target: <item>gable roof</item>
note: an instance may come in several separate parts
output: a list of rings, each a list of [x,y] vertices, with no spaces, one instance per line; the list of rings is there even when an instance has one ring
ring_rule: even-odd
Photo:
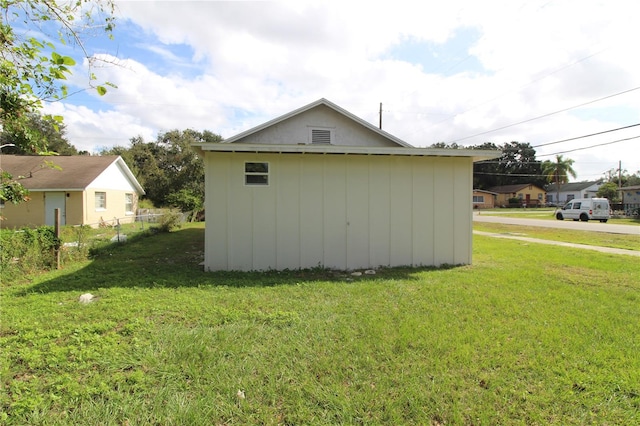
[[[474,194],[475,193],[477,192],[481,193],[485,193],[493,195],[499,195],[495,192],[494,192],[487,190],[477,189],[473,189]]]
[[[489,188],[488,191],[494,192],[500,194],[507,194],[516,193],[520,190],[529,186],[533,186],[537,187],[538,186],[531,183],[527,183],[523,184],[519,184],[509,185],[497,186]]]
[[[207,142],[192,144],[200,155],[209,152],[281,153],[353,155],[382,155],[434,157],[464,157],[471,158],[473,162],[496,158],[501,155],[501,151],[495,150],[454,149],[434,148],[417,148],[359,118],[328,100],[323,98],[314,102],[220,142],[213,143]],[[358,124],[392,142],[396,146],[362,146],[319,144],[276,144],[254,143],[234,143],[265,129],[310,110],[319,106],[325,106]]]
[[[101,174],[109,167],[115,163],[140,194],[144,194],[144,190],[120,156],[32,156],[0,155],[0,169],[9,173],[23,185],[28,190],[84,190]]]
[[[596,184],[602,183],[600,181],[588,181],[584,182],[576,182],[561,184],[560,187],[561,192],[569,192],[580,191]],[[546,186],[546,190],[550,192],[556,191],[556,183],[551,183]]]
[[[413,146],[358,117],[324,98],[318,100],[288,113],[236,135],[220,143],[232,143],[279,123],[317,107],[323,105],[346,117],[364,127],[393,142],[399,146],[406,147],[411,147]]]

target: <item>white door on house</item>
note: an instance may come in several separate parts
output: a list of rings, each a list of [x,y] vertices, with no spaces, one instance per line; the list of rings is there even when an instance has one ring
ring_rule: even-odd
[[[65,225],[66,211],[65,205],[66,203],[66,194],[63,192],[45,192],[45,224],[49,226],[55,226],[55,209],[60,209],[60,225]]]

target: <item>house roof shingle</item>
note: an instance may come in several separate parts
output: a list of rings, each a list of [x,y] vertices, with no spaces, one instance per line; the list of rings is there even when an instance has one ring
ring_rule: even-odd
[[[500,194],[507,194],[516,193],[520,190],[534,184],[528,183],[524,183],[526,184],[519,184],[509,185],[497,186],[489,188],[488,191],[494,192]]]
[[[600,182],[598,181],[588,181],[584,182],[574,182],[562,184],[560,186],[560,190],[563,192],[571,192],[580,191]],[[549,192],[556,191],[556,183],[551,183],[544,188]]]
[[[102,173],[112,164],[118,161],[122,162],[123,171],[136,187],[143,193],[144,192],[120,156],[54,156],[50,157],[34,156],[0,155],[0,169],[9,173],[25,187],[30,190],[84,190]]]

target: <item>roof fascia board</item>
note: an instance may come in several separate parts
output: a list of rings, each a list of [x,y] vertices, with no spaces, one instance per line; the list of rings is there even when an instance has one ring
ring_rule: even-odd
[[[404,147],[372,147],[354,146],[334,145],[324,146],[303,144],[299,145],[242,144],[214,143],[199,143],[192,145],[204,152],[233,152],[256,153],[274,153],[283,154],[287,153],[308,154],[331,154],[354,155],[378,155],[401,156],[422,156],[445,157],[472,157],[474,161],[480,161],[499,157],[502,152],[498,151],[463,149],[443,149]]]

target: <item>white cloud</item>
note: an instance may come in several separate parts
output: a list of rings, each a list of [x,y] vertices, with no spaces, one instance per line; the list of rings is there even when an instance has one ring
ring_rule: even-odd
[[[457,0],[439,3],[393,2],[382,5],[357,2],[152,2],[118,1],[119,8],[129,33],[116,33],[116,42],[143,46],[147,56],[122,57],[122,66],[99,69],[99,77],[119,85],[91,109],[63,106],[71,143],[77,146],[90,146],[95,140],[142,135],[151,141],[159,131],[190,128],[210,130],[227,137],[324,96],[374,124],[378,121],[378,104],[383,102],[384,129],[418,146],[464,139],[463,143],[526,141],[533,145],[617,127],[640,119],[640,90],[589,106],[625,112],[623,116],[582,117],[573,110],[490,133],[482,133],[640,86],[639,60],[633,54],[640,29],[632,20],[637,7],[632,1],[603,4],[593,1],[533,2],[496,1],[480,2]],[[591,178],[622,158],[630,163],[627,170],[640,170],[638,143],[613,144],[601,150],[578,151],[565,155],[575,159],[579,175]],[[415,41],[414,48],[433,60],[459,32],[471,29],[479,35],[469,46],[455,46],[460,62],[425,69],[419,64],[387,56],[393,48]],[[553,153],[568,147],[590,146],[590,139],[538,149],[539,154]],[[472,67],[470,58],[485,68]],[[161,62],[161,69],[150,64]]]

